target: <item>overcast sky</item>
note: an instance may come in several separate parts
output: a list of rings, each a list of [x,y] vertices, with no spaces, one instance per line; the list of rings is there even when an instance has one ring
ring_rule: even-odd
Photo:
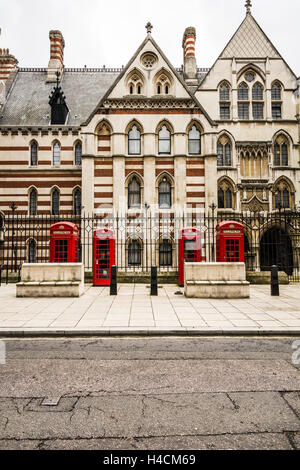
[[[150,19],[153,25],[153,36],[174,66],[179,67],[182,63],[182,38],[184,30],[187,26],[195,26],[197,31],[196,55],[198,67],[210,67],[221,52],[245,16],[245,0],[138,0],[134,2],[121,0],[0,0],[0,27],[2,31],[0,38],[0,47],[9,48],[11,53],[18,59],[20,67],[47,67],[49,58],[49,41],[48,34],[50,29],[60,29],[65,39],[65,67],[103,67],[120,67],[126,64],[144,39],[146,34],[145,25]],[[300,76],[300,55],[299,34],[300,0],[252,0],[252,11],[253,15],[267,35],[296,74]]]

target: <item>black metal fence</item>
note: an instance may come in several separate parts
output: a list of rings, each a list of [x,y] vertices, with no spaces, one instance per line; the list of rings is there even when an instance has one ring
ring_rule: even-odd
[[[294,281],[300,281],[300,211],[279,210],[272,213],[222,213],[214,211],[208,216],[203,213],[195,213],[191,215],[176,216],[169,213],[148,214],[144,212],[120,216],[104,215],[62,216],[26,216],[13,213],[5,216],[0,227],[0,250],[1,278],[2,282],[13,275],[18,276],[23,262],[49,262],[50,227],[53,223],[67,221],[77,224],[79,228],[79,259],[84,263],[86,271],[93,271],[93,234],[95,229],[107,227],[114,231],[116,264],[119,272],[132,273],[150,273],[151,266],[157,266],[159,273],[176,272],[178,268],[178,243],[180,229],[188,227],[198,228],[201,235],[201,260],[211,262],[216,261],[216,226],[221,221],[232,220],[242,223],[244,227],[245,243],[245,260],[248,271],[269,271],[274,263]]]

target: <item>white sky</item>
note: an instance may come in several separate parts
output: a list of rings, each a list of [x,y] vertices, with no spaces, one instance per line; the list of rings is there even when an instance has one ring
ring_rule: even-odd
[[[9,48],[11,53],[18,59],[20,67],[47,67],[49,58],[49,29],[58,29],[62,32],[65,40],[65,67],[103,67],[120,67],[126,64],[146,36],[145,24],[150,20],[153,25],[153,37],[176,68],[182,65],[182,37],[186,26],[195,26],[197,32],[196,55],[198,67],[210,67],[221,52],[245,16],[245,0],[138,0],[134,2],[121,0],[0,0],[0,27],[2,31],[0,38],[0,47]],[[252,0],[252,11],[253,15],[267,35],[296,74],[300,75],[300,55],[299,34],[300,0]]]

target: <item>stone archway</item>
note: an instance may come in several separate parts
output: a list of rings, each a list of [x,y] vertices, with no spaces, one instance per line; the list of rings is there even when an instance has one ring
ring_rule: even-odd
[[[288,275],[292,275],[293,271],[293,252],[291,239],[287,233],[281,229],[277,227],[273,227],[265,232],[261,240],[260,245],[260,263],[261,271],[269,271],[273,265],[277,265],[280,271],[284,271]]]

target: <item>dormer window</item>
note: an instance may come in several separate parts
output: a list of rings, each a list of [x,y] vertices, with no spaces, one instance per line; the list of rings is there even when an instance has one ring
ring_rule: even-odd
[[[59,73],[57,73],[57,82],[56,86],[53,90],[49,98],[49,103],[51,107],[51,125],[58,125],[56,124],[65,125],[69,110],[66,102],[66,98],[60,86],[58,85],[59,81]]]
[[[138,69],[134,69],[128,76],[126,80],[130,96],[131,95],[141,95],[143,91],[144,83],[143,75],[142,74]]]
[[[172,94],[172,79],[170,75],[167,71],[163,70],[158,73],[154,81],[155,87],[155,93],[158,95],[167,95]]]

